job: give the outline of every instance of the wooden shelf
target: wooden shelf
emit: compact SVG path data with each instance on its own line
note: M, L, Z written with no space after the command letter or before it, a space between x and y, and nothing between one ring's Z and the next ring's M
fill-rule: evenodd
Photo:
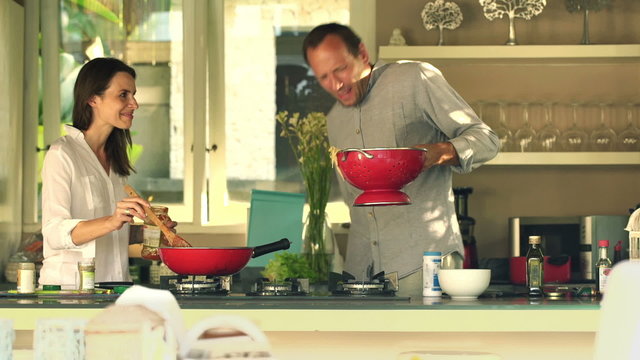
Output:
M487 165L640 165L640 152L533 152L529 153L507 152L501 152L494 159L487 163Z
M553 61L582 60L616 62L635 62L640 61L640 44L622 44L618 45L518 45L514 46L500 45L446 46L380 46L378 58L389 60L436 60L440 59L447 60L464 61L473 60L479 61L486 60L549 60Z

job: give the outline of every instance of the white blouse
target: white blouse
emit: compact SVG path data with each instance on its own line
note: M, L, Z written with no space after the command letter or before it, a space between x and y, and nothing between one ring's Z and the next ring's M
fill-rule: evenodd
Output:
M85 140L81 131L69 125L65 125L67 135L58 139L52 144L45 157L42 173L42 229L44 241L43 253L44 257L43 266L40 272L39 283L43 285L60 285L64 288L76 288L78 271L77 264L81 258L95 258L95 282L116 281L129 281L128 260L129 224L125 224L122 228L80 246L75 245L71 238L71 232L80 221L93 219L113 214L117 202L126 197L123 186L126 179L116 174L112 169L108 175Z

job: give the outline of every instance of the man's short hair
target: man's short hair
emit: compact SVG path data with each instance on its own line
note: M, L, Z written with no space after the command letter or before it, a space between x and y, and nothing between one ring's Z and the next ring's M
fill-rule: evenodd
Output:
M361 43L361 38L350 28L344 25L333 23L328 23L317 26L308 33L303 42L303 53L305 61L308 65L307 50L311 48L316 48L325 38L328 35L334 34L340 37L346 45L349 52L355 57L357 57L359 53L359 47Z

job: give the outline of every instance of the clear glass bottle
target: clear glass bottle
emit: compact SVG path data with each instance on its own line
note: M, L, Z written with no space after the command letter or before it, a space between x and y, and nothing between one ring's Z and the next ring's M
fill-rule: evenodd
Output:
M598 243L599 259L596 265L596 286L597 294L601 295L605 293L609 275L612 267L612 262L608 256L609 240L599 240Z
M158 227L147 217L144 222L143 233L143 247L141 252L141 256L146 259L153 260L160 260L158 248L162 245L166 245L166 241L159 227ZM170 219L168 213L168 207L160 206L152 206L151 209L158 219L164 223L166 220Z
M528 240L529 246L526 257L527 261L526 265L527 269L526 274L526 284L529 297L541 297L544 295L543 290L544 268L544 258L541 245L541 236L529 236Z
M79 285L78 289L80 293L93 293L95 290L95 262L94 258L84 258L78 262L79 281Z

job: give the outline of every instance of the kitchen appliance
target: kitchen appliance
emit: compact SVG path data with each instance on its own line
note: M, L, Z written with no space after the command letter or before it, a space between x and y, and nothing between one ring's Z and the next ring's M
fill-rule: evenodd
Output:
M160 287L169 291L176 296L186 295L191 296L201 295L224 296L230 294L231 284L230 276L223 276L219 277L215 276L198 276L176 275L169 275L167 276L160 276Z
M589 215L585 216L547 217L509 217L509 227L510 257L526 256L528 236L537 235L542 236L542 244L545 254L551 258L556 258L566 255L570 257L570 277L572 282L594 281L594 267L598 257L597 246L597 241L606 239L613 243L623 241L623 249L628 249L629 244L628 237L624 229L629 216L623 215ZM610 257L613 257L613 247L611 250Z
M290 278L283 281L272 281L266 278L259 278L253 285L252 290L246 293L247 296L305 296L309 295L309 279L304 279Z
M468 197L473 192L473 188L469 187L457 187L453 189L455 200L455 204L456 214L462 237L464 248L464 254L463 268L468 269L474 269L478 268L478 262L476 242L474 234L475 218L468 216Z
M284 250L290 248L290 242L287 238L275 242L255 247L238 247L222 248L190 247L160 248L160 256L164 264L177 274L184 275L208 275L223 276L235 274L240 271L246 266L250 259L259 256L279 250Z
M343 271L341 274L332 272L329 273L328 282L328 288L332 296L363 297L373 297L377 296L388 297L394 297L398 289L398 278L396 272L385 275L384 271L378 273L374 275L369 279L357 280L355 276L347 272Z
M421 173L426 157L426 149L420 148L370 148L368 149L345 149L337 152L335 160L342 176L352 185L364 191L354 201L353 206L407 205L411 203L410 197L399 189L415 179Z

